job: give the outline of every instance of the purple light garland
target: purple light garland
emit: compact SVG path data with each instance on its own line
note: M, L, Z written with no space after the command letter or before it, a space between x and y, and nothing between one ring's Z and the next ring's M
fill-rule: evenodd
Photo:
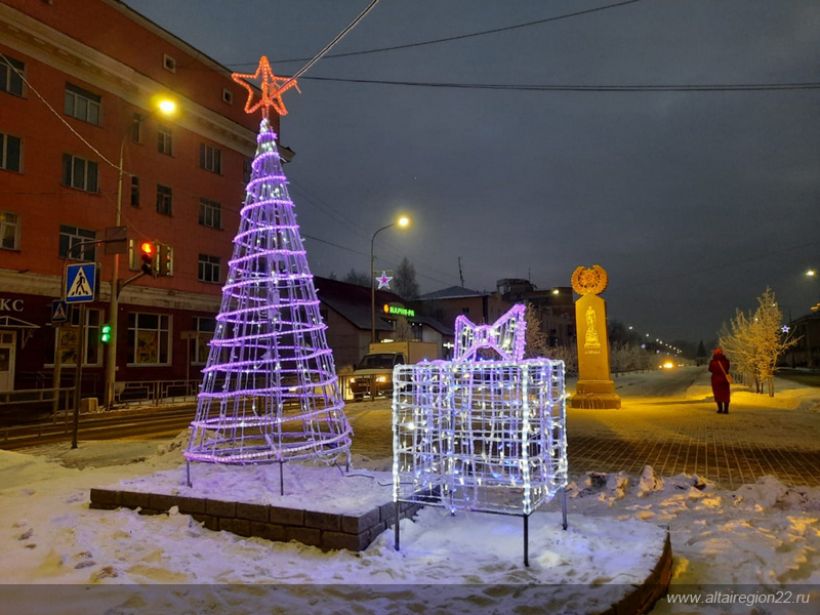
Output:
M230 464L266 463L315 458L333 461L341 455L349 456L352 432L344 411L332 354L328 347L318 299L277 150L276 137L267 119L263 119L257 140L258 146L234 247L227 278L222 290L222 302L203 377L203 382L185 456L190 461Z

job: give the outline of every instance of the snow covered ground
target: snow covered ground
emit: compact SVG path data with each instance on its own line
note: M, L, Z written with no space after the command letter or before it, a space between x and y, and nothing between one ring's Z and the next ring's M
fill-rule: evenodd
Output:
M88 509L88 489L159 472L181 477L180 437L157 448L156 443L133 441L85 443L75 452L53 446L31 455L0 451L0 569L2 612L111 613L222 612L427 612L436 605L448 612L508 612L521 605L537 605L536 612L593 612L648 572L647 550L633 545L657 545L668 525L675 557L672 592L710 591L811 593L812 604L749 606L672 605L661 599L653 610L658 613L816 613L820 604L820 488L790 488L769 477L732 491L718 489L705 478L683 475L659 478L650 467L637 477L618 473L580 475L570 487L569 531L560 531L557 502L533 516L531 524L531 568L522 568L520 519L476 514L451 517L439 509L423 509L416 520L402 523L402 551L392 550L392 533L384 534L363 553L330 552L294 543L274 543L206 530L186 515L141 516L132 510L102 511ZM767 413L800 412L799 423L817 429L816 391L796 386L779 392L773 401L757 396L745 403L736 393L736 404L768 404ZM385 460L354 459L356 468L385 469ZM266 480L278 490L278 468L270 468ZM697 381L686 396L704 396ZM97 588L89 592L75 591L86 583ZM31 583L50 584L44 592L32 587Z

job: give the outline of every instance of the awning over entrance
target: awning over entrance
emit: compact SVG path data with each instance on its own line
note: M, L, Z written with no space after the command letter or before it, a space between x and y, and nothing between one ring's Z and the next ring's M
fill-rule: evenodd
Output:
M40 326L18 318L6 315L0 317L0 329L7 328L22 329L21 342L21 349L25 348L27 342L33 334L35 329L41 328Z

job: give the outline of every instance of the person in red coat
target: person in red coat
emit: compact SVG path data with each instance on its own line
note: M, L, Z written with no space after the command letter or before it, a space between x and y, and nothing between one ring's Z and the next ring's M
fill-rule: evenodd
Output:
M730 367L730 363L728 359L724 354L721 348L715 348L708 368L711 373L711 384L715 401L718 408L717 413L721 413L728 414L730 398L730 383L728 375Z

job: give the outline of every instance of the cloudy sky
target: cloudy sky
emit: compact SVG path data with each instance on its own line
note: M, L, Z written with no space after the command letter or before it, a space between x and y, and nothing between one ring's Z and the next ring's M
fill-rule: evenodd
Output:
M459 283L458 256L462 257L465 286L492 290L500 277L529 277L540 288L567 284L575 266L599 264L609 271L608 315L664 339L710 339L737 307L750 308L767 285L774 289L787 315L798 316L820 297L820 280L805 277L808 267L820 267L820 88L741 91L533 91L322 81L313 77L432 83L558 85L703 85L820 83L820 4L815 0L638 0L588 14L492 34L392 51L321 60L300 82L303 94L289 94L280 140L297 152L287 170L303 233L331 243L308 241L311 266L318 275L368 269L370 235L403 211L415 220L411 231L384 231L376 240L377 267L394 268L404 255L414 263L423 293ZM269 56L276 73L291 74L315 53L367 6L369 0L126 0L129 5L232 69L252 69L261 54ZM532 0L383 0L332 53L378 48L494 29L612 4L618 0Z

